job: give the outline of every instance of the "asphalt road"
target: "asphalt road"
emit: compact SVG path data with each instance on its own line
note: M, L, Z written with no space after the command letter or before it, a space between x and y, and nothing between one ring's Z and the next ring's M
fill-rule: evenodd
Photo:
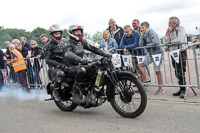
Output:
M45 102L37 100L20 101L15 98L8 98L4 100L0 97L0 121L0 133L66 133L130 133L194 133L199 133L200 129L200 104L169 102L165 101L153 100L148 100L148 105L145 111L142 115L137 118L133 119L124 118L118 115L112 108L108 102L99 107L95 108L85 109L78 107L75 111L71 112L63 112L57 108L53 101Z

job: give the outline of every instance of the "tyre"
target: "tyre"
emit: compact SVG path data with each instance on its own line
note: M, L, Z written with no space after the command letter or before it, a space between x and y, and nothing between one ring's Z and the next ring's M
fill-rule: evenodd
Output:
M124 117L129 118L134 118L140 116L144 111L146 107L147 103L147 97L145 89L141 82L138 79L128 75L127 76L123 75L124 76L118 76L119 82L119 83L118 87L113 88L115 89L115 94L113 99L110 99L110 103L114 110L119 114Z
M76 109L77 105L68 100L69 101L55 101L54 99L54 101L58 108L62 110L63 111L74 111L72 110Z

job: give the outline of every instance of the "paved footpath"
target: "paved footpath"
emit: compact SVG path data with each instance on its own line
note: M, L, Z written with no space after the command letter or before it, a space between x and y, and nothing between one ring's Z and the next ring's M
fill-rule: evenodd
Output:
M187 99L180 99L180 97L178 96L174 96L172 95L173 93L178 91L179 89L178 87L174 88L176 87L165 87L163 88L165 92L163 93L165 94L155 95L155 91L157 90L157 87L148 87L147 90L147 94L149 99L154 100L161 100L165 101L178 102L187 102L196 103L200 103L200 89L194 88L194 89L197 94L198 95L194 95L193 91L189 88L187 97L185 98Z

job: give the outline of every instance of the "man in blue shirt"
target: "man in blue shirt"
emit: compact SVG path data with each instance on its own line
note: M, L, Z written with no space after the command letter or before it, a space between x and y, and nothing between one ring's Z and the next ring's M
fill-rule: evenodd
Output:
M130 25L126 25L124 28L124 34L121 40L120 45L120 49L124 49L124 52L128 52L132 54L133 58L132 57L133 61L133 66L137 73L139 72L141 75L142 76L138 78L142 81L146 81L149 80L147 75L147 71L145 67L143 65L139 66L138 67L138 62L136 56L145 56L146 54L146 50L144 48L138 49L133 49L139 47L140 33L138 31L134 30L133 31Z

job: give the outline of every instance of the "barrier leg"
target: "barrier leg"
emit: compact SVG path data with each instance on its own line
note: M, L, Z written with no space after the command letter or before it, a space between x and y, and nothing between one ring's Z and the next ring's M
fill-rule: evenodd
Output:
M186 90L184 98L186 101L187 94L188 96L188 91L189 87L186 87Z
M186 99L186 98L188 94L189 87L186 87L186 90L184 99ZM193 88L194 87L190 87L193 92L195 95L196 97L197 94Z
M196 97L197 94L195 90L194 91L193 87L190 87L193 92L195 95Z

